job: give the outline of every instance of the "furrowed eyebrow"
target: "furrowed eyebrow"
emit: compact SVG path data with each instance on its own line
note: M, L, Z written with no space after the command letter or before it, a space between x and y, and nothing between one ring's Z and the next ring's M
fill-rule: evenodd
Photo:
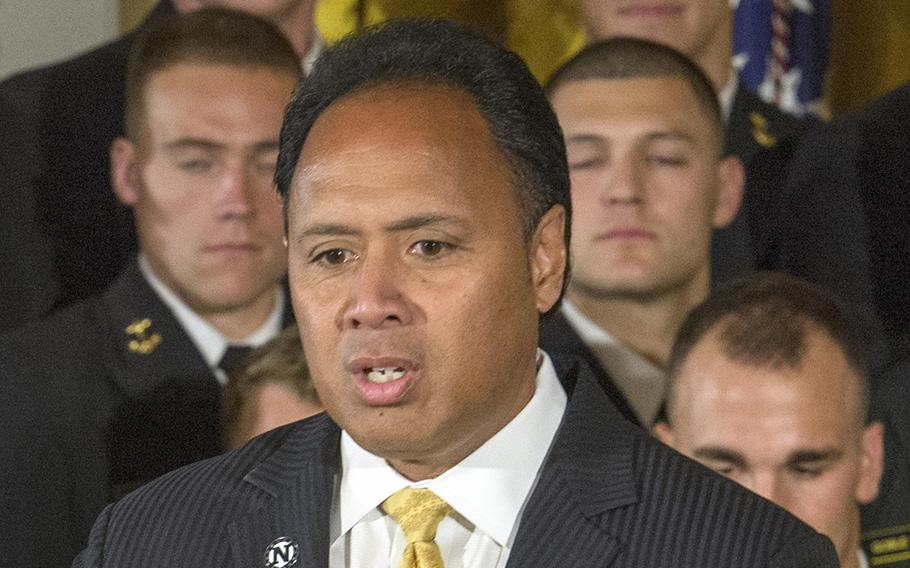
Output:
M715 461L722 461L731 463L739 467L743 467L747 464L745 458L739 453L725 448L709 446L694 450L693 455L699 459Z

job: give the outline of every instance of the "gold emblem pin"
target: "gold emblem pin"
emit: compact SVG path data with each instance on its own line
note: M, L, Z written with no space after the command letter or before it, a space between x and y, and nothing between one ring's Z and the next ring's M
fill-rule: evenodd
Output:
M753 111L750 115L750 120L752 124L752 133L755 140L758 144L765 148L769 148L775 146L777 142L777 137L768 131L768 123L766 118L761 114Z
M162 336L158 332L151 330L152 322L150 318L144 318L133 322L125 328L126 333L129 338L128 347L131 352L147 355L153 352L158 345L162 342Z

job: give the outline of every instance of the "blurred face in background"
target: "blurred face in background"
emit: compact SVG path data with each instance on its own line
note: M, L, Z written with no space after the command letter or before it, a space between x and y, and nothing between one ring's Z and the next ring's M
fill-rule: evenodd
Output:
M569 293L599 299L626 297L642 299L693 286L707 287L709 279L709 250L713 228L729 224L738 209L741 195L742 174L738 159L720 159L720 133L684 79L672 77L620 79L589 79L565 83L550 98L566 139L573 208L572 232L573 272Z
M237 310L262 302L272 304L276 285L286 270L281 202L272 185L277 153L277 141L284 109L293 88L295 76L268 68L179 63L153 74L145 88L142 127L135 140L117 139L112 148L112 175L117 196L134 211L141 252L159 278L200 316Z
M732 24L729 0L584 0L583 9L588 36L591 41L622 36L628 36L651 40L671 47L698 61L701 53L717 42L722 33L729 36Z

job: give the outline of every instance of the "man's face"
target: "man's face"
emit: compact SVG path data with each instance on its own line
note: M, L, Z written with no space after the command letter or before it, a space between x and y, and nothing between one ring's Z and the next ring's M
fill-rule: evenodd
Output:
M469 96L451 88L430 86L417 89L379 87L351 95L331 105L317 120L304 144L289 197L289 278L304 349L319 395L333 419L359 443L412 479L437 475L470 454L516 415L532 396L535 386L538 311L547 310L558 298L564 264L562 208L554 208L543 218L529 249L523 241L521 219L509 169Z
M135 141L117 140L112 150L114 184L119 197L133 208L141 248L155 274L201 316L242 308L271 295L286 269L281 204L272 184L282 112L293 88L294 76L264 68L181 63L153 74L145 89L145 111L141 132Z
M735 158L719 160L719 135L685 80L674 78L639 78L631 79L573 81L558 88L551 99L566 139L573 207L572 233L573 277L570 283L572 293L599 298L618 296L653 296L697 282L707 286L709 271L709 248L713 227L727 224L737 212L741 191L740 167Z
M715 330L700 340L683 364L674 391L671 428L658 429L658 435L676 449L785 508L832 540L842 561L855 562L859 531L858 503L868 503L876 496L882 465L882 425L862 426L860 415L859 378L849 366L837 345L825 334L816 330L810 332L801 366L795 370L758 368L730 361L721 350Z
M651 40L672 47L694 59L698 59L700 54L722 34L730 34L731 18L729 0L584 0L583 7L588 36L592 40L599 40L622 36L628 36Z

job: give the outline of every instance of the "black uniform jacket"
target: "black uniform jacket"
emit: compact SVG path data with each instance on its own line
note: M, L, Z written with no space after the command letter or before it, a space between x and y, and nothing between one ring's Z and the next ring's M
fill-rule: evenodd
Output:
M18 74L0 83L0 233L3 237L0 258L0 329L11 329L46 314L52 307L65 305L99 292L114 280L136 250L134 226L128 209L117 202L109 183L109 149L114 138L123 135L126 64L129 50L138 33L153 21L175 12L169 0L161 0L138 30L80 56L52 65Z
M831 543L773 504L685 458L623 419L608 401L596 380L580 361L553 361L559 374L575 385L563 422L521 518L508 567L675 567L679 568L834 567L838 563ZM180 469L140 489L104 511L93 530L88 549L75 561L74 567L247 567L264 565L266 549L281 536L294 541L299 548L296 566L311 568L328 567L329 521L339 461L339 428L322 414L261 436L239 450Z
M221 386L184 329L145 281L135 260L104 294L75 304L45 319L0 337L0 403L4 427L0 434L0 557L3 565L66 566L84 545L92 523L104 506L143 483L188 463L222 452L219 419Z
M885 468L877 499L861 509L862 543L873 566L883 566L889 568L910 568L910 359L906 359L890 367L875 384L871 416L885 425Z

